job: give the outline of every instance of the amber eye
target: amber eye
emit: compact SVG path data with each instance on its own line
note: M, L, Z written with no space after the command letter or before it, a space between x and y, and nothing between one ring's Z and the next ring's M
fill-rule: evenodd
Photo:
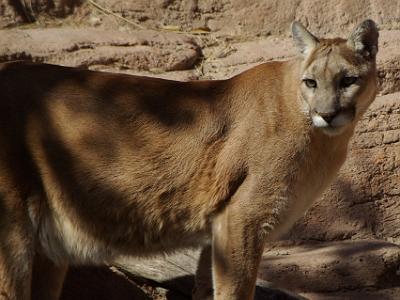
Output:
M303 81L309 89L310 88L316 88L317 86L317 82L315 80L311 79L304 79Z
M346 76L342 78L340 82L340 86L346 88L350 86L356 82L358 78L359 77L351 76Z

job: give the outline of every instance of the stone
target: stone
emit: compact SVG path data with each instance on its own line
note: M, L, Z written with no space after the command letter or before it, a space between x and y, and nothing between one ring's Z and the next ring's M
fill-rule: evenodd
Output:
M391 288L400 286L400 277L398 273L400 260L400 247L394 244L378 240L359 240L355 241L323 242L305 242L297 243L289 242L272 245L264 252L259 272L259 278L263 279L274 284L275 286L299 293L310 292L318 293L337 292L348 290L375 288Z
M116 70L127 69L139 71L146 71L157 70L157 72L175 71L191 69L199 58L201 51L192 38L172 33L160 33L152 31L141 31L133 33L109 31L98 29L53 28L43 29L9 30L1 32L0 39L0 62L21 59L76 67L101 69L112 66Z

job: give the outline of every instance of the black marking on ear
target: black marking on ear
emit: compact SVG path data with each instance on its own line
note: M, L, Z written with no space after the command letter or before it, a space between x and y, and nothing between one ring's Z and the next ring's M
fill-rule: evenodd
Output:
M347 42L347 45L356 52L360 54L364 57L370 59L375 58L378 50L378 40L379 34L378 29L374 21L368 19L359 24L353 31L350 36Z

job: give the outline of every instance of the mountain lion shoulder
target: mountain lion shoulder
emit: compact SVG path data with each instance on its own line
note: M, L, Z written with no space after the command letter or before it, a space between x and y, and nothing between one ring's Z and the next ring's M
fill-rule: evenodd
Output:
M194 247L203 247L197 273L197 285L193 292L194 299L241 300L253 298L257 270L265 243L278 238L287 231L329 184L345 160L348 144L356 124L376 96L376 60L378 33L374 21L368 20L357 26L348 39L318 39L297 22L292 25L293 38L300 54L298 58L288 61L262 64L228 80L185 82L89 71L52 65L16 62L2 64L0 71L0 299L17 300L40 299L58 299L68 265L110 263L120 255L143 256Z

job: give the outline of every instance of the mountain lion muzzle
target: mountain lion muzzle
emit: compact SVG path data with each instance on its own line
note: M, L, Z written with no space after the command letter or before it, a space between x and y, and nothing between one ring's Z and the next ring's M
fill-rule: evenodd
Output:
M376 60L378 32L374 22L367 20L356 27L348 39L318 39L297 22L292 25L293 38L301 54L296 59L262 64L230 79L215 81L182 82L135 76L90 71L51 65L22 62L3 63L0 67L0 299L17 300L40 299L58 299L68 265L111 263L120 256L137 256L152 255L192 247L203 247L197 273L197 284L193 292L193 299L244 300L253 298L257 271L265 243L275 240L288 230L330 183L345 160L348 144L356 123L376 96Z

